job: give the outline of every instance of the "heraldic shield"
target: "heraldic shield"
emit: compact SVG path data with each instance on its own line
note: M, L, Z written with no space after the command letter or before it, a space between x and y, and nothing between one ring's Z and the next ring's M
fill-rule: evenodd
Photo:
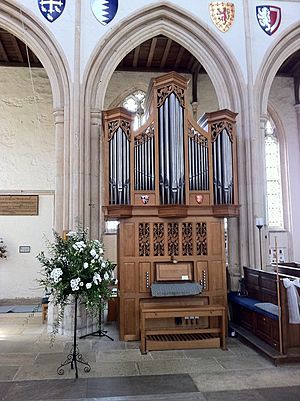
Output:
M67 0L38 0L38 5L41 12L44 17L50 22L52 22L56 20L62 13L65 7L66 1Z
M256 6L256 14L258 22L263 31L269 35L271 35L276 32L280 25L281 21L281 10L279 7L273 6L264 5L260 6Z
M209 4L209 6L210 16L213 22L216 26L221 32L226 32L229 30L233 23L235 15L235 7L233 3L227 2L213 2Z
M94 15L101 24L105 25L112 21L116 14L118 9L118 0L91 0L91 7Z

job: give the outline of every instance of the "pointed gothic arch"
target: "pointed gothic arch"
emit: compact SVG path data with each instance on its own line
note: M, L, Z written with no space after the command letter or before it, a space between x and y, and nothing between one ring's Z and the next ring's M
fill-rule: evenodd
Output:
M262 115L266 115L267 113L269 95L272 83L279 68L288 57L296 51L300 49L300 25L298 23L292 25L281 34L266 53L259 68L255 84L255 92L258 102L260 113Z
M68 226L69 211L68 196L70 183L68 181L69 160L64 161L64 152L68 145L70 133L69 117L70 115L70 73L66 59L61 48L49 30L27 9L10 0L2 0L0 3L0 26L24 42L32 50L42 63L48 76L52 92L53 102L53 111L55 123L55 137L57 153L56 158L56 177L55 200L55 227L58 232L61 232L63 228Z
M201 24L199 19L185 10L165 2L161 2L153 6L145 7L132 14L113 28L106 36L102 38L93 53L87 65L83 79L83 83L86 89L86 101L93 109L102 109L106 90L110 78L118 64L131 50L146 40L160 34L164 35L180 44L191 52L200 62L204 67L212 82L217 95L220 109L227 108L238 111L242 108L243 101L242 84L244 80L238 64L218 36Z
M69 85L69 78L70 74L67 67L67 62L59 45L54 38L50 31L47 31L46 29L31 12L18 6L9 0L2 0L0 3L0 26L17 37L30 47L43 65L48 75L52 91L53 99L53 109L63 108L68 101Z
M86 204L101 205L101 165L99 131L101 124L101 114L108 83L119 62L134 48L146 40L161 34L179 43L198 59L205 69L211 80L216 93L220 109L227 108L239 113L237 125L242 138L243 134L243 129L246 125L246 118L245 114L247 99L245 95L245 81L238 63L233 55L217 34L211 30L196 17L179 7L168 2L163 1L139 10L120 22L110 30L108 34L101 39L88 61L83 77L85 120L82 127L86 135L86 162L87 170L91 171L89 182L85 188ZM101 232L101 224L97 223L97 228L93 221L101 222L101 212L100 206L97 210L93 209L85 216L85 222L91 229L92 236L98 237ZM240 166L244 165L244 147L241 140L238 146L240 150ZM246 209L242 211L245 215L242 221L247 221ZM94 148L95 143L99 144L97 153ZM235 231L238 231L238 223L235 221ZM243 168L239 176L244 175ZM240 263L236 260L235 265Z

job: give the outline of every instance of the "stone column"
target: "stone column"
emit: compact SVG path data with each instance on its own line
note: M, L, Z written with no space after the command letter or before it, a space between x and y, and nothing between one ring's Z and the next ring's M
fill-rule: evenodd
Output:
M239 279L241 275L241 271L239 251L239 223L238 218L228 218L227 223L228 247L228 271L230 279L230 283L228 283L228 288L233 291L237 291L239 288Z
M90 221L89 223L91 238L98 239L100 238L102 232L100 223L101 224L100 220L102 203L101 201L102 187L101 172L100 143L101 111L96 109L91 111L90 117L91 125L91 136L90 141L91 145L90 180L91 184L90 211Z
M191 103L193 115L193 118L196 122L198 118L198 104L199 106L198 102L195 101Z
M295 109L297 117L297 122L298 132L299 148L300 146L300 103L296 103L294 107L295 107Z
M64 172L65 168L64 149L65 151L64 142L64 108L54 109L55 137L55 146L56 168L55 198L55 212L54 229L61 235L64 228Z

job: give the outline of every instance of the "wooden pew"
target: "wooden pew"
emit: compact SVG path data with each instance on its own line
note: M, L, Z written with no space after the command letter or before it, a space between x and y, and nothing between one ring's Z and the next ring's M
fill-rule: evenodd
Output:
M280 282L279 288L280 292L281 310L281 319L274 313L267 312L257 307L256 303L269 303L274 306L278 305L277 294L277 273L271 272L245 267L244 268L244 284L247 296L239 296L236 294L230 294L229 298L231 310L231 318L233 325L236 325L237 331L241 331L250 343L255 346L259 344L256 348L264 352L263 343L266 343L265 353L273 359L276 364L291 361L300 361L300 324L290 324L289 319L288 304L286 290L281 279L286 278L294 279L297 277L281 273L278 275ZM282 354L280 354L279 320L281 320L282 340ZM270 347L278 352L271 353Z

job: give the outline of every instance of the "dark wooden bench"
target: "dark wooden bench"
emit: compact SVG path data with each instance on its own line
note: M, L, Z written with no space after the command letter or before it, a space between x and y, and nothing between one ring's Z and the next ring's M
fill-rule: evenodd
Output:
M271 272L245 267L244 268L244 285L246 296L241 296L236 293L229 294L229 303L231 311L231 321L239 327L243 328L278 351L280 351L279 320L278 314L273 310L278 303L277 294L277 276L276 272ZM296 279L296 276L279 273L279 287L281 306L281 318L282 344L282 354L286 356L293 355L300 359L300 324L290 324L289 319L288 304L286 290L283 285L282 278ZM261 309L256 305L261 303L266 303L271 306L269 311Z

